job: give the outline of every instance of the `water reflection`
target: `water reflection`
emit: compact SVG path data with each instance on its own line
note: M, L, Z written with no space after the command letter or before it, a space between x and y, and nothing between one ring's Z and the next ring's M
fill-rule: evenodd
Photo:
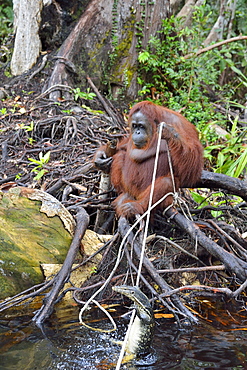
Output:
M109 335L93 331L79 325L77 308L59 310L54 314L49 322L45 323L41 331L30 321L31 317L23 315L16 318L3 317L0 321L0 370L43 370L80 369L105 370L113 368L118 358L120 348L109 340L110 336L120 340L127 328L122 319L117 321L118 333ZM214 324L209 324L202 322L197 327L180 329L173 322L166 319L159 319L157 322L152 353L140 364L127 364L122 367L128 370L195 369L246 369L247 359L247 330L236 330L231 326L226 329L216 328ZM108 322L104 321L97 324L106 327Z

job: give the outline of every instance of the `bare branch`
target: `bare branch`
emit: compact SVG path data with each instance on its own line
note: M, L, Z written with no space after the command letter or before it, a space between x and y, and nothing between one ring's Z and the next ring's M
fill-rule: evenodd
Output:
M33 319L38 325L45 321L46 318L48 318L52 311L57 299L59 293L68 279L70 275L72 266L82 238L85 232L89 222L89 216L83 208L77 213L76 218L77 222L72 242L63 265L58 274L55 276L53 286L50 292L49 292L44 300L44 303L40 310L39 309Z
M209 46L199 50L197 52L188 54L183 57L183 59L190 59L190 58L198 56L215 48L217 48L228 43L244 40L246 40L247 38L247 36L236 36L238 37L229 38L231 39L224 40L215 44Z

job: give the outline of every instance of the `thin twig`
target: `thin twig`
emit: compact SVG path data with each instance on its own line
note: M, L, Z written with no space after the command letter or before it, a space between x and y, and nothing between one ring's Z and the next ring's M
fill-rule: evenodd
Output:
M157 235L157 239L163 240L171 245L175 248L179 249L182 252L186 254L192 258L197 260L200 264L205 265L198 257L192 254L183 248L173 241L163 236Z
M30 288L12 297L7 299L0 303L0 312L15 306L27 300L37 296L44 292L46 290L53 284L54 278L50 280L37 285Z
M45 91L34 99L34 101L38 100L49 94L51 91L55 91L61 89L68 90L66 91L72 92L73 88L68 85L59 84L55 84L57 85L54 85L50 87Z
M232 297L233 295L233 293L230 289L226 288L220 288L212 287L201 285L187 285L185 286L184 286L174 289L167 293L161 294L161 296L165 297L169 297L174 294L176 294L182 291L189 290L208 291L215 293L221 293L227 295L228 297Z
M197 267L193 267L169 269L162 269L156 271L159 273L173 273L192 272L196 272L213 271L221 271L225 270L225 266L223 265L216 265L218 266L213 266Z
M87 76L87 80L93 90L102 104L105 110L109 115L112 119L117 118L115 114L111 108L106 102L102 95L101 95L99 91L92 81L89 76Z
M234 239L214 222L213 220L208 220L208 223L212 224L215 228L229 240L238 248L241 250L243 257L245 257L245 261L247 258L247 252L245 248L243 247Z
M247 287L247 280L234 292L233 292L232 296L235 298L236 297Z
M183 286L173 290L168 293L161 294L161 296L166 297L176 294L185 290L195 290L208 292L225 294L227 297L231 298L235 298L239 295L240 295L242 291L244 291L247 286L247 279L237 290L233 292L232 290L228 288L224 288L212 287L201 285L189 285Z
M188 55L183 56L183 59L187 59L201 55L201 54L211 50L215 48L217 48L225 44L233 42L242 40L246 40L247 38L247 36L237 36L217 43L201 49L194 53L186 54Z

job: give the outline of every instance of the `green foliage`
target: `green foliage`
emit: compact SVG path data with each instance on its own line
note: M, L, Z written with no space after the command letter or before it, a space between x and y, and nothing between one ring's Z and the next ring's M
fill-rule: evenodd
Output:
M194 14L192 27L180 29L181 20L173 16L169 19L163 20L161 30L157 36L150 39L147 49L139 53L139 75L138 82L141 86L139 94L142 98L148 99L155 98L155 102L180 112L190 121L196 125L201 135L200 139L206 147L205 154L211 166L215 166L215 171L229 174L233 176L239 176L243 171L246 165L246 149L241 142L245 130L236 130L236 125L232 124L232 129L226 142L220 142L211 125L212 122L227 129L229 125L228 117L221 113L216 111L209 100L218 98L228 106L241 89L244 103L247 92L247 79L244 72L247 65L245 41L241 41L227 44L197 56L194 54L202 48L203 42L212 26L214 9L206 4L197 8Z
M237 116L233 123L230 133L226 135L226 139L225 143L212 144L206 147L204 151L204 157L210 160L214 167L214 171L218 173L223 173L235 177L239 177L247 167L247 146L243 145L243 140L247 135L247 128L239 129L237 125L238 119Z
M81 105L81 107L85 109L89 112L97 115L100 114L104 114L104 112L100 110L94 110L89 107L85 105Z
M65 109L67 110L61 110L62 112L68 115L72 114L72 111L69 109Z
M245 35L247 34L247 24L246 20L247 8L247 4L246 0L238 0L236 4L236 11L234 21L234 26L237 31L238 34L241 33Z
M34 145L35 141L36 140L31 137L29 137L28 140L29 145Z
M35 168L32 169L32 172L34 172L37 174L34 178L34 180L38 180L42 178L44 174L48 172L48 170L43 167L49 162L50 158L50 151L49 151L43 155L43 154L41 151L39 154L39 160L34 159L32 158L28 158L28 160L33 163L29 163L32 164L36 164Z
M25 130L27 134L28 133L32 133L31 134L32 135L33 129L34 131L34 122L32 121L31 120L30 125L26 125L25 123L21 123L20 125L20 129ZM30 137L29 135L28 140L29 145L33 145L35 141L32 136L31 136Z
M215 218L218 218L224 215L222 210L220 210L220 207L229 206L229 200L225 195L224 193L220 192L214 192L210 191L207 189L197 189L197 191L191 191L190 193L194 201L198 203L198 209L201 209L208 206L219 208L218 210L210 210L211 215ZM233 206L241 202L241 198L237 196L235 196L231 198L231 205Z
M5 1L3 5L2 3L0 6L0 45L4 39L11 31L12 26L13 22L13 17L12 2L10 1Z
M0 114L3 115L7 114L7 109L5 108L1 108L0 110Z
M186 28L180 31L174 32L174 28L176 29L177 20L173 17L163 21L163 28L160 32L159 37L152 37L150 41L147 49L139 54L140 69L144 72L144 78L139 78L139 82L143 85L139 95L149 94L151 88L155 86L157 98L159 102L175 110L183 110L183 114L196 124L202 122L207 122L214 118L215 120L215 114L210 105L209 99L206 95L202 96L202 82L211 85L209 78L209 74L204 64L200 65L200 57L195 58L185 59L183 56L197 49L198 29L194 35L192 31ZM192 45L192 39L195 39L195 45ZM210 78L212 78L212 71L210 71Z
M217 192L212 194L205 191L205 189L202 190L198 189L198 191L191 191L190 193L193 199L199 204L197 208L200 209L207 206L219 207L223 205L224 207L225 203L225 197L223 193L221 192ZM209 211L214 218L219 217L222 213L222 211L214 210Z
M32 121L31 120L30 125L25 125L23 122L20 126L20 128L25 130L27 132L33 131L34 127L34 122Z
M87 89L87 92L83 92L79 89L81 88L75 88L74 90L73 88L74 98L76 102L79 98L80 98L88 100L92 100L96 95L95 93L90 92L90 89Z
M15 176L15 180L20 180L22 176L22 175L23 174L19 173Z

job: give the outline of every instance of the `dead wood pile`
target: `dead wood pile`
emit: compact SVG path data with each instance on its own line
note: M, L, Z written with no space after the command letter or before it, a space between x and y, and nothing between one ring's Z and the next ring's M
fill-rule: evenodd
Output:
M89 228L95 229L96 216L97 210L105 210L105 223L102 228L103 232L114 235L111 241L102 247L103 257L97 272L83 287L75 287L75 299L79 304L86 300L104 281L114 266L120 241L130 227L125 219L117 222L111 204L115 195L112 189L103 198L99 196L98 190L100 175L93 166L91 161L96 148L101 144L127 133L123 117L107 100L99 97L91 101L78 101L62 99L58 102L51 101L46 93L29 95L22 90L23 81L19 81L19 95L4 100L2 106L0 143L2 152L0 166L0 183L2 191L16 185L39 188L55 196L75 216L83 207L90 216ZM186 316L196 323L196 317L185 307L184 302L193 307L200 295L223 295L229 299L242 293L242 300L247 280L247 186L243 181L204 171L198 188L206 188L209 196L221 189L221 205L210 205L200 208L185 189L181 189L181 196L188 206L171 209L167 215L158 214L147 241L147 247L141 277L143 288L147 290L176 315ZM122 261L106 290L97 300L111 300L111 284L131 283L136 277L141 245L141 230L136 237L131 232L124 247ZM50 151L50 160L41 164L43 156ZM37 288L25 293L30 298L37 294ZM51 286L50 282L39 289L38 294ZM9 301L0 310L11 306L16 301ZM39 180L34 177L44 169L43 175ZM59 294L59 290L53 297L52 307ZM239 202L233 201L236 195L242 197ZM191 292L180 300L183 291ZM63 278L62 282L69 278L69 270ZM91 257L84 255L84 260ZM98 110L108 111L99 113ZM106 105L102 106L102 99Z

